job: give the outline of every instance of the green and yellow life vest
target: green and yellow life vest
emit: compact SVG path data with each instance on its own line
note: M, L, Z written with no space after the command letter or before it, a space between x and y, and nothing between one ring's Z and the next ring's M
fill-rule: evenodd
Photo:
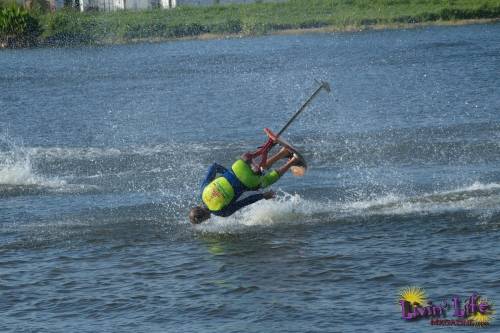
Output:
M262 176L253 172L249 164L240 159L235 162L232 166L232 174L225 173L208 184L202 191L202 199L207 208L211 211L220 211L229 205L235 196L235 188L240 196L242 189L234 182L239 182L243 185L245 190L255 190L267 187L276 182L280 177L279 173L275 170L269 172ZM236 187L233 188L232 182ZM234 180L228 180L226 177Z
M234 197L234 191L231 185L227 179L223 177L218 177L205 187L202 193L202 199L206 206L210 211L218 211L222 209L227 206L231 202Z

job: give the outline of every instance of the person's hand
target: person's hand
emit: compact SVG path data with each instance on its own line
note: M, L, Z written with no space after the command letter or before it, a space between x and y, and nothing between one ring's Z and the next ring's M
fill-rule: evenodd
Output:
M264 192L263 195L264 199L268 200L276 197L276 193L273 191L266 191L268 192Z

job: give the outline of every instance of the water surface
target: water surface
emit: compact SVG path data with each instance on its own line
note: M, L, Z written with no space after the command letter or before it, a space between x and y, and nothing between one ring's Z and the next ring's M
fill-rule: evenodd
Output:
M341 34L313 34L206 41L189 41L90 48L10 50L0 52L0 312L0 332L329 332L397 330L415 332L434 331L427 321L403 322L397 302L399 289L411 285L420 285L435 302L457 295L465 298L475 291L500 304L499 236L500 218L500 24ZM227 166L244 151L253 149L264 141L263 126L278 130L314 89L314 78L330 81L333 89L331 95L322 94L285 135L304 151L311 168L301 180L288 175L272 188L280 192L277 200L258 203L226 219L214 218L204 225L192 228L185 214L197 201L198 187L208 165L215 161ZM489 331L499 330L495 321Z

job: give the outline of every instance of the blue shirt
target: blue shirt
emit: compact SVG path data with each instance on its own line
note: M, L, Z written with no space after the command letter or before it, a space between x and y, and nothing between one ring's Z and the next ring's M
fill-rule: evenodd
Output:
M216 163L213 163L210 167L203 182L201 186L201 193L203 193L204 188L211 182L216 178L217 174L220 174L230 182L233 188L234 192L234 197L229 205L218 211L212 211L212 213L219 216L226 217L231 215L238 210L246 206L254 203L264 198L263 194L259 193L248 196L240 200L237 200L244 192L249 191L238 179L235 174L231 171Z

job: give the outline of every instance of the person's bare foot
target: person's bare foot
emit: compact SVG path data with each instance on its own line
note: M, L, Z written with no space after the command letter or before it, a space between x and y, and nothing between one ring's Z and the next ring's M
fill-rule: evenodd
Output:
M301 160L298 156L298 155L294 153L292 159L289 160L291 161L293 160L291 168L290 166L290 171L294 176L299 177L303 176L305 173L306 169L303 164Z

